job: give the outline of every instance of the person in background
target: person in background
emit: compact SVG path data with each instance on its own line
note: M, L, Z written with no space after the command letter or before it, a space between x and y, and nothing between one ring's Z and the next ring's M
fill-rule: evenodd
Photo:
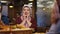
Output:
M23 6L21 16L18 16L16 20L16 22L20 25L22 25L26 28L34 28L34 30L36 30L37 24L35 20L31 15L31 8L30 7L26 5L27 6Z
M0 26L4 26L5 25L1 19L1 12L0 14Z
M9 20L8 16L2 15L2 18L1 18L4 24L7 25L9 24Z
M20 14L17 13L16 16L16 18L12 18L14 24L15 23L16 25L16 19L17 21L20 17Z
M59 34L60 32L60 18L59 14L60 16L59 11L59 6L58 5L59 3L55 0L55 3L53 9L52 7L51 16L51 26L49 30L50 31L45 34Z

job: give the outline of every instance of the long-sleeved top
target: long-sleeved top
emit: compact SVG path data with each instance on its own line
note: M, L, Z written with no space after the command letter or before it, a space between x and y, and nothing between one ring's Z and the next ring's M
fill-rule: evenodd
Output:
M34 18L31 17L31 22L32 24L30 28L32 28L36 29L37 25L37 24ZM22 21L20 17L17 17L16 20L17 24L20 24Z

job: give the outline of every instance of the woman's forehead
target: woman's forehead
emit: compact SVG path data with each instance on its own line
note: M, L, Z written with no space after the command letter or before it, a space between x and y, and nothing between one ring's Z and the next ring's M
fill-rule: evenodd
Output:
M24 6L23 8L30 8L28 6Z
M28 7L23 7L23 11L25 9L30 10L30 8Z
M27 7L26 7L23 9L31 9Z

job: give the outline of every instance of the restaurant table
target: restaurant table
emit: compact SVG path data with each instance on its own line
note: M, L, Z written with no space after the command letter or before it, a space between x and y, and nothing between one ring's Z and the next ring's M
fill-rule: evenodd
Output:
M9 30L0 30L0 34L32 34L32 30L30 29L13 29Z

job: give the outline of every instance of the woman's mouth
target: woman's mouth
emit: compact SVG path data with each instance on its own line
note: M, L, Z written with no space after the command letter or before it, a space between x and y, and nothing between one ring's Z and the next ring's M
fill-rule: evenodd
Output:
M27 11L26 13L25 11L25 15L28 15Z

